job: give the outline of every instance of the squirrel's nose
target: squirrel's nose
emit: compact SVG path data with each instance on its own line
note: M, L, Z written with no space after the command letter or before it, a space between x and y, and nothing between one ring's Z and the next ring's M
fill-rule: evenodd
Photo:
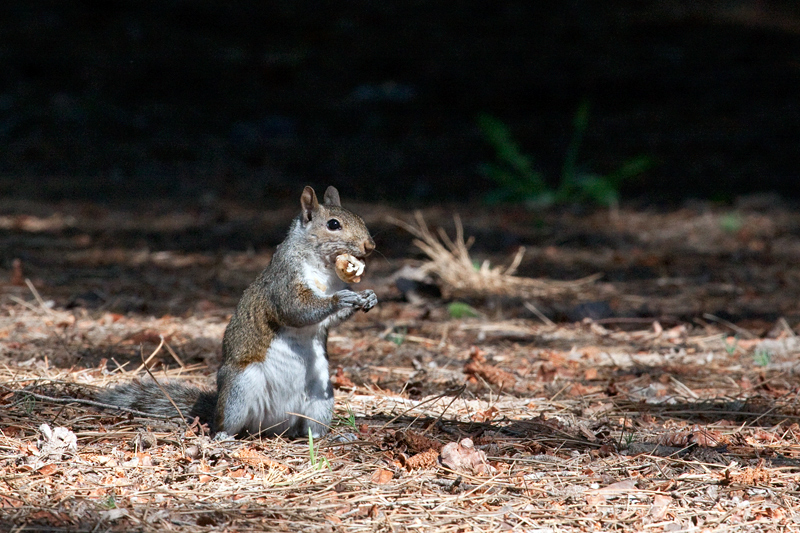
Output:
M363 246L365 255L367 255L371 253L375 248L375 244L372 238L368 238L368 239L364 241Z

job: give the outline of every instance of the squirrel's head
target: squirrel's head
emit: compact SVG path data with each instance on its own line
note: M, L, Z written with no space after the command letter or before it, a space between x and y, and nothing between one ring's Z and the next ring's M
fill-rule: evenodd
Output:
M348 253L362 260L374 250L375 244L368 231L361 217L342 207L338 191L335 187L329 186L324 194L323 203L319 203L316 194L312 187L306 185L301 196L301 209L300 222L306 236L322 257L330 264L334 263L338 255Z

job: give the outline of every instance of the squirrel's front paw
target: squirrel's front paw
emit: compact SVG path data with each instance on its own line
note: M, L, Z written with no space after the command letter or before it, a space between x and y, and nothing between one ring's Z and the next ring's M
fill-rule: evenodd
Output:
M366 311L372 308L377 302L377 298L372 290L367 290L357 293L353 291L345 289L337 292L339 303L342 307L360 308Z
M364 312L368 311L376 305L378 301L375 293L371 290L366 290L361 293L365 298L366 302L361 306Z

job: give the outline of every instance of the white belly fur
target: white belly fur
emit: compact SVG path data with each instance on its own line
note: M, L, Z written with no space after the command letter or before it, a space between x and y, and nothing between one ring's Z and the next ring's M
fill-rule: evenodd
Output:
M315 437L324 434L326 430L319 423L326 425L330 423L334 401L329 377L328 361L325 353L326 329L319 324L302 328L283 327L268 349L264 362L250 365L244 372L243 382L252 387L250 397L256 400L250 402L245 427L254 434L263 430L270 434L284 434L302 437L307 435L307 428L310 426Z

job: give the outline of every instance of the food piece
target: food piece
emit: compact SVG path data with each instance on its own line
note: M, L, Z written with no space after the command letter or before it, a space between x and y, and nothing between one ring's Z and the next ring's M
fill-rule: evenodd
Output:
M336 273L341 280L350 283L357 283L361 281L361 275L363 274L365 266L364 262L349 254L343 254L336 257Z

